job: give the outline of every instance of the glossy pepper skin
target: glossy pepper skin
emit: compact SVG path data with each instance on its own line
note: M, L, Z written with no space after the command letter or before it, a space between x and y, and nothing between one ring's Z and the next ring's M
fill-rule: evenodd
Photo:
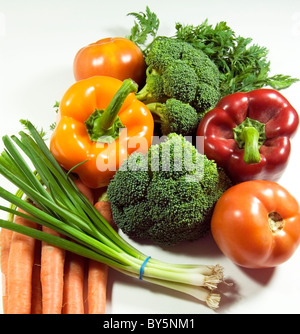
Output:
M215 160L218 165L224 168L233 181L237 183L257 179L274 181L278 180L287 165L291 147L290 139L296 132L299 122L299 118L298 114L285 97L281 95L278 91L271 89L258 89L245 93L239 92L226 96L219 101L215 108L211 110L204 116L199 125L197 131L198 140L203 139L202 152L210 159Z
M76 82L66 91L60 102L56 125L50 141L50 149L53 155L62 167L77 174L83 183L92 188L99 188L108 185L109 181L122 162L134 151L146 152L151 144L154 127L154 121L151 113L145 105L135 98L136 84L130 79L122 81L111 77L101 76L96 76ZM93 135L100 131L100 135L92 139L87 126L91 127L95 126L96 131L92 128ZM124 92L115 100L117 93L121 91L121 85ZM116 124L115 137L111 131ZM104 114L106 124L104 127ZM94 119L91 115L96 115ZM124 85L128 88L123 89Z

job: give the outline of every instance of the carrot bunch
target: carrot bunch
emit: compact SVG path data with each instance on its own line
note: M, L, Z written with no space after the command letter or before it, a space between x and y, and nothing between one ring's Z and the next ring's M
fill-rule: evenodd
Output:
M108 266L99 262L76 254L25 235L2 228L0 232L1 265L2 279L2 290L3 310L4 314L104 314L106 310L106 290L108 274ZM63 237L57 232L45 226L41 227L37 224L21 216L15 216L14 223L37 229L42 229L46 233ZM112 217L109 202L103 201L97 201L94 207L112 224ZM79 189L88 199L92 204L94 201L94 193L77 179L75 183ZM22 210L17 209L21 213L26 213Z

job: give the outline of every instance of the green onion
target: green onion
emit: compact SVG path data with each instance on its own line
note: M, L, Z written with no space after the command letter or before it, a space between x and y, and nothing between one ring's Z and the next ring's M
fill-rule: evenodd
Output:
M0 210L9 213L9 219L0 221L0 227L24 234L83 256L103 263L127 275L191 295L200 300L205 301L210 308L218 308L221 295L213 292L223 280L223 268L218 265L214 266L181 264L173 264L150 258L146 264L143 263L148 257L122 238L76 187L71 175L60 167L35 127L28 121L21 121L28 129L29 133L21 131L18 136L6 136L2 137L5 148L0 157L0 173L19 189L15 195L0 186L0 196L10 203L10 207L0 206ZM13 222L14 215L18 215L50 228L58 232L62 237L54 236L39 230L19 225ZM18 207L22 209L25 213L19 211Z

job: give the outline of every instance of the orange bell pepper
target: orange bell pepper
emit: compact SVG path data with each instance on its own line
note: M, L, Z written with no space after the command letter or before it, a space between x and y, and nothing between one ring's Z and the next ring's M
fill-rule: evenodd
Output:
M77 174L83 183L92 188L98 188L106 186L124 160L135 151L146 153L151 144L154 128L154 121L151 113L147 107L134 96L138 86L131 78L123 81L110 77L102 76L95 76L77 82L68 89L60 102L56 125L50 141L50 149L54 157L63 168Z

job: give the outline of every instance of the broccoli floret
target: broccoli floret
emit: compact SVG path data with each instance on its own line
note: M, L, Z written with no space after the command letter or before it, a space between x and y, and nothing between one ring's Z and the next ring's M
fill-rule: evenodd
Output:
M121 166L115 174L108 187L107 192L111 206L114 220L123 233L136 240L149 240L159 245L174 245L184 241L190 241L198 239L206 235L210 229L210 220L215 204L222 194L231 186L231 182L222 169L218 168L214 161L199 153L196 148L182 136L172 133L166 137L165 141L151 146L147 154L133 153Z
M201 51L194 48L188 44L185 50L182 55L182 61L188 65L196 72L197 76L201 83L204 82L213 87L219 92L220 75L219 71L216 65L210 60L206 54Z
M162 74L164 93L170 98L175 98L185 103L191 103L195 98L197 87L199 81L195 71L187 64L180 60L176 60L166 68L166 69Z
M147 66L151 68L156 70L161 73L175 60L180 59L183 51L183 46L188 43L182 43L181 41L174 39L168 37L158 36L151 44L149 49L148 49L145 61Z
M199 121L198 115L195 109L190 104L182 102L174 98L170 98L164 103L155 102L153 103L147 104L147 106L151 112L155 115L154 120L160 124L161 130L162 135L167 135L171 133L175 133L180 134L184 136L188 136L193 135L198 125Z
M136 94L137 98L145 103L156 102L164 102L169 98L174 98L186 103L191 104L196 110L198 114L203 114L209 109L215 106L220 97L220 87L219 89L220 74L217 67L203 51L195 48L189 43L169 37L157 37L149 46L145 59L147 67L147 77L154 73L162 78L160 82L157 76L155 79L160 84L154 83L152 79L146 81L146 85ZM204 89L201 85L205 84ZM159 89L159 94L156 93Z
M206 112L210 110L211 106L216 104L218 102L221 97L220 92L212 87L212 86L204 82L202 82L202 83L198 85L196 94L195 98L192 103L193 107L197 110L202 110L204 111L200 114L199 115L201 119L204 116Z

